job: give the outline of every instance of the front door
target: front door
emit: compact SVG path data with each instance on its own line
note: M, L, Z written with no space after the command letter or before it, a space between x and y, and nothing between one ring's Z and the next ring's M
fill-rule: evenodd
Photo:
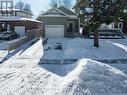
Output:
M68 30L68 35L69 37L73 37L74 31L74 22L73 21L69 21L68 23L67 32Z
M69 32L73 32L73 23L69 23L68 30Z

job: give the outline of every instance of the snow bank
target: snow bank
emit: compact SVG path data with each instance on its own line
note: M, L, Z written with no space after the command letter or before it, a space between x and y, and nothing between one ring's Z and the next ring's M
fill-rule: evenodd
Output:
M119 95L127 93L127 75L126 75L122 72L121 71L110 66L99 62L87 59L81 59L75 64L73 65L77 67L65 77L64 81L61 86L61 95L103 95L114 95L118 94Z

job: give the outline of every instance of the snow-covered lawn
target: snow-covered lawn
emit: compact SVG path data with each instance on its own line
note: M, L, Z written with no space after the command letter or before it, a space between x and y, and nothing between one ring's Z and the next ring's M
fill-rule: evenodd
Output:
M0 95L126 95L127 93L127 68L126 70L127 64L116 64L118 65L112 64L112 65L113 67L97 61L91 60L95 58L101 59L106 58L110 59L111 58L115 59L118 58L123 58L123 59L127 58L127 54L126 47L127 46L126 39L124 40L101 40L101 47L97 49L97 48L92 47L92 40L86 39L78 39L80 38L72 40L73 39L53 39L49 40L47 45L43 48L42 41L40 40L35 43L32 42L28 43L21 47L7 54L7 51L0 51L0 56L4 56L1 59L3 63L0 64ZM79 58L80 60L77 62L73 64L63 65L44 64L40 64L42 58L43 59L49 59L47 58L52 59L59 59L59 60L68 58L75 59ZM119 68L120 70L113 68L114 67ZM107 51L111 51L109 53L105 52ZM121 67L123 67L123 71ZM111 52L112 50L113 54Z
M44 59L58 60L59 59L79 59L83 58L98 59L127 59L127 39L101 39L100 42L100 47L98 48L93 47L93 39L88 39L77 38L73 39L49 39L47 45L44 47L48 48L46 47L51 47L49 50L45 51ZM59 50L52 48L53 47L55 43L59 43L63 44L63 50Z

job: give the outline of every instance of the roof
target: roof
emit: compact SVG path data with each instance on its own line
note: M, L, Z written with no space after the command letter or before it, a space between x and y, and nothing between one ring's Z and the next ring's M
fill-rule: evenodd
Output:
M42 22L34 19L25 18L21 17L10 16L12 17L0 17L0 21L29 21L41 23Z
M46 16L63 16L63 17L67 16L65 13L58 9L54 7L52 7L52 8L48 10L41 15Z
M58 8L53 7L42 14L42 17L70 17L77 18L77 15L75 13L68 9L62 6Z
M68 15L78 15L71 10L63 6L61 6L57 8Z

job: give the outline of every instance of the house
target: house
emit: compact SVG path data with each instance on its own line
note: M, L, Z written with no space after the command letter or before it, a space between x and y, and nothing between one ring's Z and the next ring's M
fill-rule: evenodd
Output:
M104 24L101 25L101 28L116 29L120 29L122 33L127 34L127 22L122 20L118 22L117 23L113 22L112 23L108 25Z
M61 6L57 8L55 8L53 7L42 14L42 23L43 21L42 27L43 33L44 35L42 36L47 37L72 37L79 36L79 33L80 21L76 14L72 11L62 6Z
M125 34L127 34L127 22L122 20L117 23L113 23L111 24L112 26L112 28L117 28L121 29L121 33L122 32Z
M28 13L18 9L16 9L12 6L14 6L14 4L13 0L0 0L0 6L1 4L0 13L0 32L3 32L8 30L9 28L9 31L16 32L21 36L21 37L26 35L26 31L28 30L35 29L39 29L39 26L41 26L41 22L36 20L32 19L32 14Z

